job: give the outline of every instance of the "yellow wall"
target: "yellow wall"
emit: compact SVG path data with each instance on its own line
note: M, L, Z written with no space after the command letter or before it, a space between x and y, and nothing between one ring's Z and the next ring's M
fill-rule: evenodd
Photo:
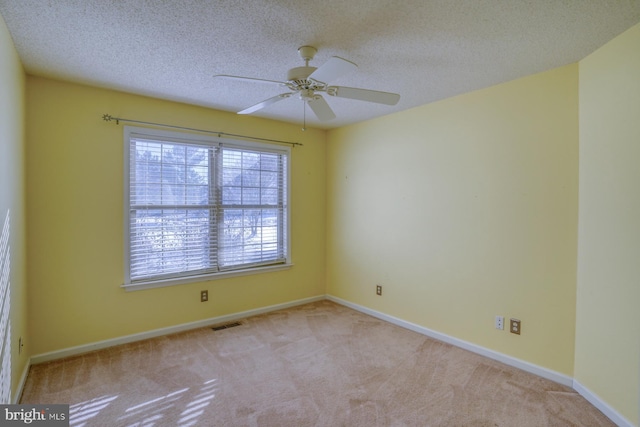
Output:
M575 379L618 411L635 425L639 425L640 389L640 120L640 23L580 62L580 161L580 191L579 240Z
M0 15L0 235L7 220L9 225L9 242L10 262L8 263L11 301L10 307L11 337L11 368L12 395L16 393L19 381L27 365L29 348L31 337L27 335L26 274L25 193L24 160L25 138L24 134L25 122L25 74L12 42L4 21ZM25 345L20 355L18 349L18 341L21 336L24 340ZM7 263L0 259L0 266L7 269ZM3 365L7 355L3 353Z
M27 80L27 138L29 315L34 355L132 334L325 294L325 132L311 129L304 132L297 126L202 108L29 76ZM292 149L291 178L292 268L284 271L126 293L120 286L123 280L123 126L103 121L101 116L106 113L118 117L300 142L305 146ZM209 302L201 303L198 296L201 289L209 289Z
M578 201L578 68L575 64L363 123L330 131L328 140L327 289L329 294L569 376L573 374L576 276L576 252ZM522 320L522 336L494 329L495 314ZM383 297L375 296L374 286L383 284Z

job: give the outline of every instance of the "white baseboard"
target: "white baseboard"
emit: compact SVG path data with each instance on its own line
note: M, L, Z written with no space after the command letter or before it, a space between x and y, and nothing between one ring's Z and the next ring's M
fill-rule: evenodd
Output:
M619 427L637 427L637 426L620 414L613 408L605 402L598 396L590 390L583 386L581 383L574 379L573 382L573 388L583 397L595 407L598 409Z
M274 311L288 308L313 302L324 300L326 296L322 295L279 304L273 305L231 314L178 325L120 337L50 352L37 355L31 357L31 364L37 364L93 351L123 344L185 331L236 320Z
M450 336L380 312L368 308L327 294L327 299L350 308L413 331L464 349L517 368L567 386L572 387L574 379L568 376L498 352Z
M561 384L571 387L620 427L639 427L633 424L595 394L571 377L483 347L415 324L342 299L331 295L322 295L245 311L198 321L97 342L32 356L24 370L14 397L14 403L18 403L31 365L63 358L113 346L208 326L241 319L257 315L319 301L326 299L396 325L467 350Z
M21 398L24 387L28 374L31 364L31 359L29 359L23 371L19 381L17 389L12 399L11 398L11 403L18 404Z
M357 304L327 294L326 299L402 327L481 355L564 385L571 387L619 427L639 427L633 424L595 394L571 377L492 350L429 329Z

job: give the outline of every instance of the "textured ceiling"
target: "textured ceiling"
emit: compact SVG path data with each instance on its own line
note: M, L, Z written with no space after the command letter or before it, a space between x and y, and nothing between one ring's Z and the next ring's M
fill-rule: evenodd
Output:
M325 97L338 117L328 122L318 122L311 111L306 112L308 126L332 128L406 109L578 61L640 20L640 0L394 0L390 1L358 0L224 0L0 0L0 12L8 27L27 73L236 112L284 91L269 84L213 79L214 74L230 74L283 81L289 68L305 65L296 52L300 45L314 45L319 51L310 65L318 67L333 55L358 63L358 70L330 84L400 93L400 102L394 107L353 100ZM303 102L293 97L259 111L253 115L296 123L303 122Z

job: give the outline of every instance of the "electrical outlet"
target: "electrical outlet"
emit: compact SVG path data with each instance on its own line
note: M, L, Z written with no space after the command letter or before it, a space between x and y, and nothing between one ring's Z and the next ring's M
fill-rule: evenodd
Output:
M495 328L501 330L505 329L504 328L504 317L502 316L495 316Z
M382 286L380 285L376 285L376 295L381 296L382 294Z
M521 321L517 319L511 318L510 321L510 332L516 334L520 335L521 333Z
M202 290L201 293L201 302L207 302L208 300L208 290Z

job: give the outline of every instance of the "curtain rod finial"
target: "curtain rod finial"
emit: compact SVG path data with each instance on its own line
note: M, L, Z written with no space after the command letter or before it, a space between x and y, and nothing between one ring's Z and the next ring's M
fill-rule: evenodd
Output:
M111 121L112 120L112 116L108 114L105 114L102 116L103 120L107 121Z

